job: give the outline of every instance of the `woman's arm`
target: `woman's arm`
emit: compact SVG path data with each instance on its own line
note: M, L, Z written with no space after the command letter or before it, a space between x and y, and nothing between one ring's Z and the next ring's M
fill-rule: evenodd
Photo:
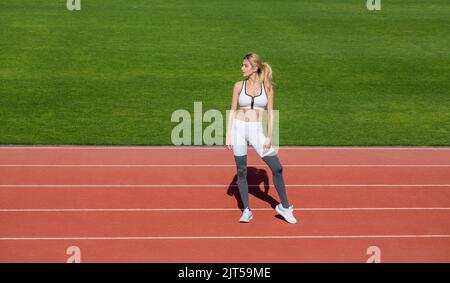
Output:
M274 91L272 86L269 82L266 88L266 92L268 97L267 112L267 138L271 139L272 138L273 124L273 109L274 95Z
M269 151L271 146L272 137L273 123L273 101L274 93L272 85L269 83L266 89L267 97L268 97L267 112L267 134L263 147L263 153L265 153Z
M226 145L228 149L231 149L231 129L233 121L237 107L239 95L242 85L241 87L242 82L236 82L233 89L232 100L228 118L227 128L226 137Z

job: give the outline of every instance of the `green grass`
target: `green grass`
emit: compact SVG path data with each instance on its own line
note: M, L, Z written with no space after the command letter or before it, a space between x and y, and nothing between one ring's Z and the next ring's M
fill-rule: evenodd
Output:
M175 1L121 0L81 0L82 11L72 13L66 9L64 0L1 0L0 6L0 144L171 144L171 132L175 124L170 119L174 110L185 109L193 113L194 101L203 101L203 110L216 109L224 113L230 107L232 84L241 79L240 66L242 56L249 51L260 53L273 67L276 85L275 106L280 112L280 145L450 145L450 2L446 0L382 0L382 10L373 12L367 10L363 0L254 1L222 0Z

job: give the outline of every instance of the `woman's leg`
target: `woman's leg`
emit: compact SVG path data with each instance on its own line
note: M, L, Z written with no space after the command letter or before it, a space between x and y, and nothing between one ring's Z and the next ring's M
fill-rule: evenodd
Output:
M289 208L289 204L286 191L285 184L283 176L283 168L277 155L272 155L274 156L266 156L262 158L265 162L270 168L272 172L273 176L273 181L280 199L281 203L284 208Z
M249 208L248 201L248 194L247 171L247 142L245 137L246 135L246 126L244 122L239 120L234 120L231 132L233 151L237 172L237 182L241 199L243 203L244 209Z
M283 175L283 168L277 155L273 147L273 145L267 153L263 153L263 146L266 138L264 135L262 128L262 123L254 123L249 130L249 140L252 145L255 149L258 154L265 162L271 170L273 175L273 181L280 199L281 203L284 208L288 208L289 206Z
M272 171L274 183L281 201L281 204L277 205L275 209L287 222L293 224L297 223L297 219L293 216L293 206L289 205L286 192L284 181L282 173L283 169L277 155L271 156L266 156L262 159L268 164Z
M234 156L236 164L237 170L237 182L240 194L244 209L249 208L248 201L248 193L247 172L247 155L242 155L244 156Z

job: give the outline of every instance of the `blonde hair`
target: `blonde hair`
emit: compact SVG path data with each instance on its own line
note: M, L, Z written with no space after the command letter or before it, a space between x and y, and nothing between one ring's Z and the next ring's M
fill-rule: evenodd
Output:
M272 69L270 65L266 62L263 62L261 58L258 54L254 53L249 53L245 55L243 59L247 59L252 67L257 67L258 69L258 77L261 82L266 82L266 85L272 88L274 84L273 82L272 75Z

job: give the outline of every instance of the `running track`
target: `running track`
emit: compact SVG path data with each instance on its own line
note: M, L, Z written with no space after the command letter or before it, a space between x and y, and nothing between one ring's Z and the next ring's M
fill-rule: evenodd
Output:
M249 224L239 223L240 211L235 165L231 152L222 147L42 147L0 147L0 262L266 262L450 262L450 148L408 148L282 147L278 154L283 165L289 200L294 206L298 224L292 225L281 219L273 209L278 201L270 170L250 147L248 159L249 200L255 217Z

